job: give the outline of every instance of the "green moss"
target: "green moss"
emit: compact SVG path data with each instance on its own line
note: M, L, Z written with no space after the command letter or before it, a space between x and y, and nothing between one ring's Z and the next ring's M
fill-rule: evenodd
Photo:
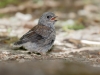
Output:
M72 26L70 26L69 24L68 29L72 29L77 30L86 28L81 24L76 24Z
M4 14L0 14L0 18L4 16Z
M23 0L0 0L0 8L4 7L10 4L17 5Z
M0 18L6 17L10 17L12 15L8 14L0 14Z
M72 25L68 25L68 24L63 26L63 30L68 31L66 30L72 29L70 30L75 30L84 29L85 27L82 23L78 22L74 22L76 23Z

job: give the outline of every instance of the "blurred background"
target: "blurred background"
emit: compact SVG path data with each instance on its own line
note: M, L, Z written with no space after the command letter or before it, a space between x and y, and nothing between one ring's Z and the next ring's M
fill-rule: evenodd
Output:
M99 27L96 25L99 25L100 20L99 15L100 17L100 13L99 8L100 10L99 0L62 0L64 1L58 0L16 0L18 1L10 0L0 0L0 35L1 37L5 36L9 36L11 37L15 36L19 38L20 37L30 29L36 25L40 16L45 12L50 11L50 12L54 12L58 17L58 21L55 26L56 26L56 29L59 34L63 32L65 32L66 35L67 33L67 39L71 37L72 38L76 39L80 39L97 40L98 39L99 41L99 37L96 36L96 33L99 34ZM93 28L93 31L92 29L90 33L90 30L86 28L88 27ZM76 33L74 33L73 34L74 30L76 32L77 31L78 32L77 35L75 37ZM94 33L94 34L91 38L91 34ZM71 35L69 37L70 32L72 32ZM89 30L89 31L83 30L85 29ZM82 31L78 31L77 30L80 30ZM96 38L93 37L97 37L97 39ZM61 36L63 36L62 34Z
M66 59L69 61L80 61L85 63L96 67L100 67L100 0L0 0L0 60L12 60L20 62L28 60L35 59L57 59L61 58L62 59ZM43 13L48 11L53 12L58 16L58 20L56 24L55 23L56 31L56 40L53 47L51 52L49 53L47 57L42 57L35 54L31 55L33 56L27 54L26 51L22 51L21 49L17 50L18 51L12 49L10 45L16 41L24 34L28 31L38 23L38 20Z
M55 13L59 18L58 22L56 24L57 29L64 31L77 30L83 29L87 27L92 25L96 25L99 24L99 20L100 20L99 16L100 11L99 10L99 0L62 0L64 1L58 0L16 0L18 1L10 0L0 0L0 36L16 36L21 37L23 33L28 32L26 31L30 29L36 25L38 21L38 18L45 12L50 11Z

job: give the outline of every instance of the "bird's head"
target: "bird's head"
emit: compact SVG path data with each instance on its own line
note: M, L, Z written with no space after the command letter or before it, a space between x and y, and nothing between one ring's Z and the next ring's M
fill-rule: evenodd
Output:
M55 14L51 12L46 12L40 17L39 22L39 24L46 25L46 26L50 26L50 27L55 24L56 20L57 21L56 17L57 18L57 16L55 16Z

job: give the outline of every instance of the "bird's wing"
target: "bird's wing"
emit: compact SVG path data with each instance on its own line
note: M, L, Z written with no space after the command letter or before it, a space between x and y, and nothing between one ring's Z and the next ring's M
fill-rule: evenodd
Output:
M46 26L41 25L37 25L29 31L24 35L21 37L19 41L15 43L17 45L22 44L28 42L38 42L42 41L48 37L52 31L50 30L52 29Z

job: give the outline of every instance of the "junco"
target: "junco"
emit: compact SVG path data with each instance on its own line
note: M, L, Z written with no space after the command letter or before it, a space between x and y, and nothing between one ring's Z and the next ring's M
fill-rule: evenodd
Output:
M38 24L34 27L21 37L19 41L15 42L14 45L16 47L23 47L31 52L39 53L42 54L46 54L46 52L48 52L51 48L52 47L55 40L56 33L55 32L55 26L54 25L57 20L56 19L57 15L56 17L55 14L51 12L45 12L40 18Z

